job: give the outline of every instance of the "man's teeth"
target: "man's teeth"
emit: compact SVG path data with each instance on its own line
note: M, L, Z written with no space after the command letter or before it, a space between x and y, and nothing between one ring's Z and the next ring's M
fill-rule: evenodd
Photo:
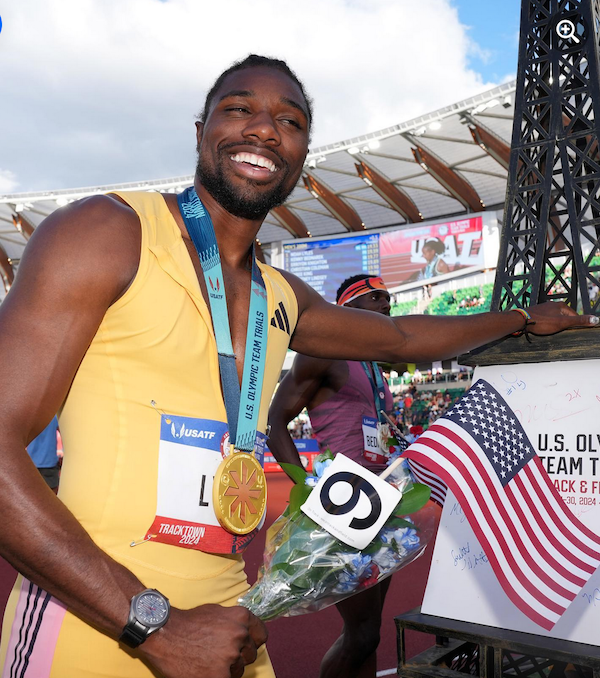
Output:
M277 168L271 160L262 156L250 153L239 153L230 157L234 162L245 163L260 167L266 168L271 172L275 172Z

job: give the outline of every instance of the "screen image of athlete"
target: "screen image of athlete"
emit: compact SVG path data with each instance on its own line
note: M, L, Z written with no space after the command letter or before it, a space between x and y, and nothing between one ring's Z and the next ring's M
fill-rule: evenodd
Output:
M301 467L301 462L286 425L306 407L309 415L313 431L321 450L328 448L335 454L341 453L378 474L386 467L386 457L380 446L378 430L387 425L381 411L390 413L393 406L392 395L378 365L370 362L315 358L297 354L290 370L283 379L271 405L269 416L271 449L278 461L292 461ZM324 657L319 675L323 678L376 678L376 650L379 640L382 610L391 577L382 582L337 604L344 623L343 632ZM360 274L343 281L337 292L337 305L378 313L390 317L390 296L381 277Z
M325 360L412 362L450 357L522 329L527 320L517 311L448 318L410 316L395 319L356 308L333 306L295 276L256 262L252 247L265 216L291 193L300 178L307 153L312 121L311 103L297 77L283 61L251 56L221 74L209 92L196 131L197 163L194 185L179 195L129 192L86 198L55 211L36 229L21 260L15 284L0 307L0 362L8 388L0 394L0 554L20 572L4 615L0 661L1 678L148 678L159 675L168 678L265 678L274 674L264 646L267 634L263 623L235 602L247 588L242 551L257 530L248 517L264 507L264 480L260 468L269 404L287 348ZM26 447L58 411L65 457L58 499L47 486L27 454ZM579 316L564 305L551 303L529 308L533 333L550 334L569 327L595 325L596 317ZM232 462L241 484L238 489L212 481ZM271 316L283 306L289 322L281 329L270 324ZM240 412L252 414L246 423Z

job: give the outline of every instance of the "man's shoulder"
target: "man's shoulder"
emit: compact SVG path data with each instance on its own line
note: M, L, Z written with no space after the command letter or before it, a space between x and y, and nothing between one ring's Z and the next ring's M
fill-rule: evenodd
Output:
M292 290L296 298L298 306L299 314L315 303L326 303L320 295L311 287L299 277L283 269L274 268L284 279Z
M42 240L64 245L75 240L80 251L85 250L87 244L109 239L130 240L139 229L139 220L134 210L119 198L113 195L95 195L83 198L57 210L50 215L37 227L33 238L37 241Z
M129 219L135 218L135 211L121 198L115 194L102 194L82 198L61 209L52 214L63 221L75 220L79 218L94 219L102 220Z
M36 228L26 248L20 270L21 278L34 279L37 271L42 273L49 282L56 274L74 284L82 284L82 281L107 279L110 287L117 285L118 291L128 284L138 266L141 240L140 223L135 211L116 197L105 195L95 195L74 202L53 212Z

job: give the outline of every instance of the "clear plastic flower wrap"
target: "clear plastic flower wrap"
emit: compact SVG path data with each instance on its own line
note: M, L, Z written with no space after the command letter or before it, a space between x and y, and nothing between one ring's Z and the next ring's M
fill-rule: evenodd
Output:
M422 554L436 527L435 513L427 505L430 491L428 487L414 483L405 461L398 463L386 480L403 492L402 499L374 540L365 549L359 550L344 544L299 510L327 464L327 455L322 455L315 465L318 477L308 476L300 468L286 465L286 469L296 482L291 491L289 506L267 531L263 563L260 568L257 581L238 602L265 621L284 616L295 616L323 609L382 581L413 561Z

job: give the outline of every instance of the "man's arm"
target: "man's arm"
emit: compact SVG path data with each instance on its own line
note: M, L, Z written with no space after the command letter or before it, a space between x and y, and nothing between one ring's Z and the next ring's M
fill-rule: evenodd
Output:
M303 468L299 455L287 428L287 424L303 410L312 400L322 385L333 361L313 358L298 354L295 358L291 368L282 381L271 404L269 412L269 423L271 427L269 438L269 448L277 461L294 464Z
M450 358L523 329L525 322L523 316L516 311L494 312L454 317L416 315L391 318L376 313L330 304L301 280L287 272L281 271L295 291L299 307L299 318L290 346L295 351L320 358L358 360L372 360L390 362L418 362ZM580 316L562 302L548 302L527 309L535 323L528 328L534 334L553 334L568 328L597 326L597 316Z
M139 219L131 209L109 197L93 197L53 213L34 233L25 251L14 286L0 307L0 369L6 387L0 391L0 503L0 554L28 578L57 597L74 612L116 638L127 621L131 597L146 587L128 570L117 563L97 547L76 519L47 487L26 452L26 445L43 430L62 404L81 361L109 306L125 292L138 270L141 242ZM188 611L174 610L167 624L140 647L140 653L164 676L176 678L241 675L243 664L253 660L265 635L261 623L243 608L224 609L217 606L205 606Z

